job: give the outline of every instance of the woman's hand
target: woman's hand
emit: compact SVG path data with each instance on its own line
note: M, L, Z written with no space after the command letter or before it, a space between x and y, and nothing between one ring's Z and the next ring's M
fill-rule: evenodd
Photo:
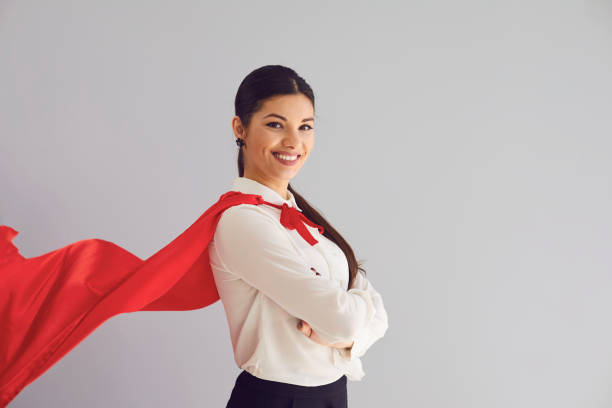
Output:
M308 324L308 323L300 319L297 324L297 328L306 336L317 343L328 346L336 348L351 348L354 342L353 341L347 342L342 342L330 344L321 339Z

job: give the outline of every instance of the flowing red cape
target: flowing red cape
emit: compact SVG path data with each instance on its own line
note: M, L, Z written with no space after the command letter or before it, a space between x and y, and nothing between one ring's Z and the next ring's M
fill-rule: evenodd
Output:
M174 311L199 309L215 303L219 298L209 261L208 248L222 212L232 206L245 203L258 205L267 202L259 195L230 191L224 194L187 229L163 248L145 260L111 242L99 239L85 239L36 257L24 258L11 241L19 232L7 226L0 226L0 406L4 407L25 387L41 375L105 321L116 314L140 311Z

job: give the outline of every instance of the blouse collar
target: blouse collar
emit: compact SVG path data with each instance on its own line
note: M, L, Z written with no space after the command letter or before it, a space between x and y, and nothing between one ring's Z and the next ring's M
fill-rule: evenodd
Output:
M297 206L294 195L288 189L287 192L290 198L287 200L285 199L273 189L250 178L237 176L233 181L232 186L232 190L247 194L257 194L262 196L264 200L276 204L281 205L285 202L289 207L294 207L300 211L302 210Z

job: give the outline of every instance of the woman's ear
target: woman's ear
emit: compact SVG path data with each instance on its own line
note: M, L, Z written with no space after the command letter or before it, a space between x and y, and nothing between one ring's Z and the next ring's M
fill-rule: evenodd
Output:
M235 115L232 119L231 126L232 126L233 134L235 138L240 138L244 139L246 136L246 130L243 125L239 116Z

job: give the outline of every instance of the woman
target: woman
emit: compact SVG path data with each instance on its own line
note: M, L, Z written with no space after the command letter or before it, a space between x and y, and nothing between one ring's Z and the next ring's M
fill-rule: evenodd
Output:
M112 242L99 239L85 239L39 256L25 258L12 241L19 231L0 224L0 399L0 408L7 404L109 318L118 314L139 311L169 311L192 310L208 306L221 298L225 307L237 364L244 370L238 378L228 406L294 406L302 401L307 406L346 406L346 377L359 380L363 374L359 358L387 330L387 316L380 296L361 274L350 246L288 183L301 167L314 145L313 123L314 97L308 85L291 69L279 66L265 66L249 74L240 86L236 99L236 116L233 122L240 150L238 158L239 173L232 190L225 193L188 228L163 248L144 260Z
M235 101L235 115L232 121L233 132L239 147L238 162L239 176L233 181L232 190L248 194L259 194L269 203L292 206L316 224L308 229L318 243L307 242L298 231L285 228L280 221L281 211L274 206L242 204L224 210L209 248L210 263L229 326L236 364L243 370L236 380L227 407L347 407L346 377L358 381L364 375L359 358L377 340L383 336L388 326L387 315L380 295L362 274L351 248L338 232L301 196L289 184L307 160L314 146L314 95L309 85L290 68L270 64L252 71L240 84Z

